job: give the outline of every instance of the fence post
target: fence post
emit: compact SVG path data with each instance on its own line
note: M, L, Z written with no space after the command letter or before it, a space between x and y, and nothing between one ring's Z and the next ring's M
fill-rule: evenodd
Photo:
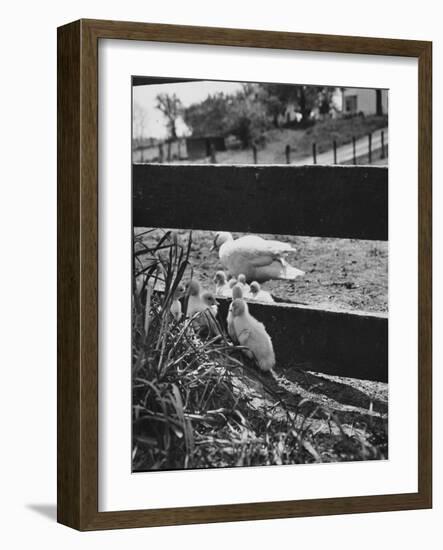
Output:
M159 163L163 163L164 159L164 154L163 145L161 144L160 143L158 147L159 155Z
M210 147L210 161L212 164L216 164L216 152L214 143L211 142Z
M384 159L385 157L385 150L384 135L384 131L381 131L381 159Z
M313 164L317 164L317 158L316 143L313 143L312 146L312 152L313 160Z
M288 143L285 148L286 164L290 164L290 146Z
M257 147L254 143L252 146L253 158L254 165L255 164L257 164Z
M352 137L353 153L353 164L355 165L357 164L356 159L356 140L355 136Z
M168 163L171 162L171 142L172 141L168 140L167 145L167 161Z
M370 165L372 162L372 135L370 132L368 135L368 161Z
M333 142L333 146L334 164L337 164L337 144L335 139Z

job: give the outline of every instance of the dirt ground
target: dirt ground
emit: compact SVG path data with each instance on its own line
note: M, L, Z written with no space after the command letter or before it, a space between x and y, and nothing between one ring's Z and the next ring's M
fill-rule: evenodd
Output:
M293 281L269 281L261 286L271 292L276 301L301 303L339 310L359 310L377 312L388 312L388 242L347 239L265 235L261 234L265 238L273 238L290 243L296 248L296 253L288 259L291 264L304 271L305 275ZM216 271L222 268L217 251L210 252L214 236L212 232L194 230L191 259L194 275L207 290L214 289L213 277ZM165 230L158 230L147 235L146 242L153 244ZM175 230L183 242L187 242L189 230ZM242 233L233 233L236 239ZM137 232L145 231L141 227Z

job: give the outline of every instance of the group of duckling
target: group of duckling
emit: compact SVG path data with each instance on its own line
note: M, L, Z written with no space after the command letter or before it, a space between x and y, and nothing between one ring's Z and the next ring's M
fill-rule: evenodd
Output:
M204 332L212 337L220 336L220 326L216 319L218 312L217 297L232 298L226 321L228 333L234 344L242 346L243 352L249 357L253 358L262 371L271 371L275 364L275 356L271 339L264 325L249 313L248 301L254 301L273 304L274 300L270 293L261 288L260 283L273 279L292 280L305 273L286 262L287 255L296 251L291 245L279 241L266 239L255 235L248 235L235 239L230 232L217 232L214 239L212 250L218 250L219 260L230 276L221 270L216 273L214 279L215 291L203 290L196 279L192 279L187 285L179 284L174 294L170 312L176 321L180 321L183 316L181 299L187 298L187 308L186 315L191 321L193 328L199 333Z
M260 284L256 281L252 281L250 285L247 283L245 275L241 273L237 277L231 277L228 281L225 272L220 270L216 274L214 278L215 286L215 292L216 296L220 296L232 298L234 286L238 286L242 291L242 298L268 303L273 303L274 299L269 292L262 290Z
M235 280L229 289L232 300L229 309L226 321L228 334L234 344L242 346L243 353L255 361L262 371L271 371L275 364L275 356L271 339L266 330L264 325L251 315L244 294L249 285L241 280ZM198 281L193 279L186 285L178 284L171 306L171 313L177 322L183 317L181 301L186 295L188 300L186 315L191 321L193 328L199 333L205 333L212 337L220 336L220 326L216 319L218 313L217 294L211 291L203 291ZM224 272L217 272L217 276Z

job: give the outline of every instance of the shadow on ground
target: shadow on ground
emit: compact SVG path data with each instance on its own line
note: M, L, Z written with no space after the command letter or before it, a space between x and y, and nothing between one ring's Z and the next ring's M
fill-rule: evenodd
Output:
M57 506L54 504L26 504L26 508L33 511L46 518L52 521L56 521L57 517Z

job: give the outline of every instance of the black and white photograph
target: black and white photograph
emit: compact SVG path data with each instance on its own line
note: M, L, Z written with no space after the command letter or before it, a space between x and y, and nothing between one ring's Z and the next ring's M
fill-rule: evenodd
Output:
M387 178L389 152L388 89L339 87L328 85L190 80L132 76L132 244L132 472L167 470L297 465L377 460L388 460L388 234L387 204L378 182ZM361 184L367 191L367 220L352 190Z

